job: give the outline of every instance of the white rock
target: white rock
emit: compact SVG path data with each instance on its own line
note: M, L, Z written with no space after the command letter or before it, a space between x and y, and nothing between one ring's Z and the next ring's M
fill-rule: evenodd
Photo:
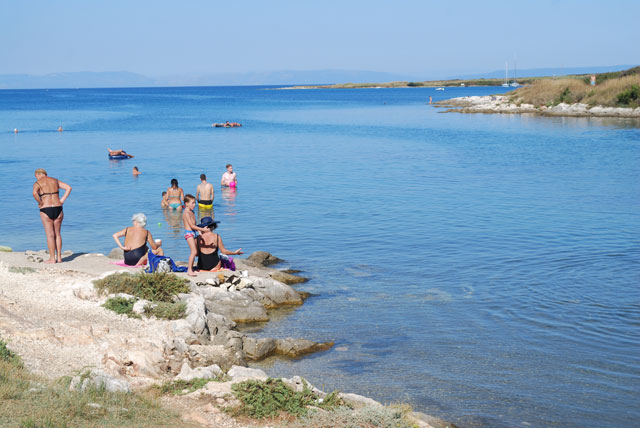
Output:
M233 382L240 382L246 380L254 379L261 380L266 380L268 377L266 373L263 370L245 367L238 366L234 365L228 372L227 374L231 377Z
M133 306L132 311L133 312L140 315L144 313L147 305L151 305L153 306L150 301L143 299L139 299L141 300L136 301Z
M85 300L89 300L93 301L98 299L97 291L95 289L93 283L89 282L78 282L72 286L72 291L75 296L80 299Z
M370 398L362 396L357 394L349 393L340 393L339 396L348 404L357 409L362 407L369 406L382 406L382 404Z
M222 375L223 373L219 366L215 364L205 367L198 367L192 370L188 364L188 363L184 363L181 368L180 372L175 378L185 381L190 381L194 379L201 378L207 379L216 377Z
M120 379L107 375L104 371L97 369L93 369L85 379L81 376L75 376L71 381L69 389L73 391L74 390L83 391L90 387L103 388L107 391L112 392L130 392L130 387L128 382L122 379Z

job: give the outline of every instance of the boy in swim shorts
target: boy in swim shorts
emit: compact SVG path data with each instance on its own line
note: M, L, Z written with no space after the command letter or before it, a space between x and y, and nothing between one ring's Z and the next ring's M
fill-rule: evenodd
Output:
M205 232L209 230L197 226L194 211L196 200L194 196L188 193L184 198L185 208L183 212L184 237L188 244L190 250L190 254L188 262L187 271L187 276L197 276L193 271L193 265L197 252L197 248L195 240L198 232Z

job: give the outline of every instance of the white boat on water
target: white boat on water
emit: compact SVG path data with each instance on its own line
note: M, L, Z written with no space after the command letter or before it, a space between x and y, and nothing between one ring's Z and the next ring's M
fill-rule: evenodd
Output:
M503 84L502 83L502 87L510 87L510 85L508 81L508 62L505 62L505 80Z
M446 89L443 87L439 87L434 90L438 91L443 91Z
M512 87L519 87L520 85L517 81L517 65L514 56L514 79L512 83L509 85Z

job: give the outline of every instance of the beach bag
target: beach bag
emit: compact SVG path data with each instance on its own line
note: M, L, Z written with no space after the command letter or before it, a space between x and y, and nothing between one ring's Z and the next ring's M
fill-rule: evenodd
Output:
M180 267L176 266L173 260L170 257L154 255L150 249L148 255L148 266L146 270L144 270L148 273L159 272L186 272L188 268L184 267Z
M236 268L233 258L228 256L225 254L219 253L219 257L221 261L221 268L226 269L228 269L235 272Z

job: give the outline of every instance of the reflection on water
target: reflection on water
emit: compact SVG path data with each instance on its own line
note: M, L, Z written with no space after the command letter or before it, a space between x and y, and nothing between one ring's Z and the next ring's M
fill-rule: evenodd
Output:
M237 195L237 187L223 187L221 191L223 200L225 204L226 210L225 214L231 216L237 215L235 200Z
M182 230L182 210L176 210L168 208L164 208L163 212L166 222L169 226L171 233L172 237L179 237L183 235Z

